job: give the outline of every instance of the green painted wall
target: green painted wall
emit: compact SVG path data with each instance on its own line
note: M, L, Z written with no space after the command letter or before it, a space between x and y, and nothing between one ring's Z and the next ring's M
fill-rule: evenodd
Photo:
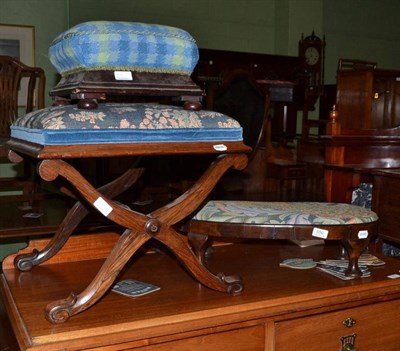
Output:
M207 48L287 55L296 55L298 42L302 33L309 35L313 29L320 36L325 35L327 43L326 50L326 70L325 81L333 84L335 80L338 58L357 58L377 61L379 67L400 69L398 59L400 52L400 28L397 17L400 10L400 0L206 0L42 0L0 0L0 23L34 25L36 29L36 63L46 70L48 80L47 91L57 82L55 72L47 57L47 50L50 43L55 36L69 27L84 21L95 20L118 20L165 24L180 27L190 32L196 39L200 47Z
M368 60L377 62L379 68L400 69L400 27L399 22L400 4L400 0L334 0L336 1L325 0L322 14L323 18L323 30L326 35L327 44L326 51L326 82L335 83L335 75L337 64L339 58L358 59Z
M55 36L68 28L68 15L67 0L0 0L0 23L9 24L31 25L35 27L35 61L36 65L45 69L47 82L46 87L46 91L56 84L57 80L56 73L48 58L48 49L49 45ZM51 99L47 97L47 103L51 104Z
M327 43L326 50L326 68L325 83L335 83L338 58L354 58L378 61L378 67L400 69L400 64L397 59L400 49L400 27L397 22L400 9L400 0L265 0L172 0L168 1L154 0L70 0L70 24L74 25L80 22L97 19L112 20L139 21L177 26L187 30L195 37L200 47L207 48L288 55L297 55L297 46L302 32L307 36L313 29L319 37L325 35Z
M269 53L274 52L274 38L275 28L274 15L275 1L265 0L170 0L166 1L154 0L137 0L133 1L119 0L107 0L103 1L89 0L70 0L70 21L72 25L85 21L96 19L103 20L118 20L165 24L179 27L186 30L192 34L200 47L207 48L235 50Z

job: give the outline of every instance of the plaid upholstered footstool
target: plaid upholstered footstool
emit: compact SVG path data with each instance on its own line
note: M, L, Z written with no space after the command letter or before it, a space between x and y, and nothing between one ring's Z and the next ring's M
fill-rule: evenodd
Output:
M199 55L196 41L189 33L182 29L163 25L131 22L111 21L92 21L79 24L69 29L54 39L49 49L49 58L61 76L60 80L50 93L58 103L63 103L65 99L70 100L77 100L83 108L86 103L90 106L99 101L110 101L117 96L120 102L122 98L132 99L132 96L169 97L181 101L191 101L200 102L203 92L199 86L192 81L191 74L198 61Z

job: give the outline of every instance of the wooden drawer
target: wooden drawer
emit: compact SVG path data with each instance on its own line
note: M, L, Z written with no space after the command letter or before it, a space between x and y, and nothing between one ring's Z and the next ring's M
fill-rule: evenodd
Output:
M120 347L115 346L109 349L111 350L123 350L146 351L189 351L219 351L223 350L236 351L265 351L265 329L264 325L258 325L256 326L222 332L194 337L186 338L174 341L136 348L129 348L129 344L119 345Z
M356 333L355 348L358 351L398 351L400 348L400 323L398 322L400 317L400 301L395 301L375 304L334 312L287 321L276 323L276 328L275 351L286 351L290 350L303 351L321 350L328 351L341 351L341 338ZM351 318L356 322L352 327L346 327L343 323L347 318Z

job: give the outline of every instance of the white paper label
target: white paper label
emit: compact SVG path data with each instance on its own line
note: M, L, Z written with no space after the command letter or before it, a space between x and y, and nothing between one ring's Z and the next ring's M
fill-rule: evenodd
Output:
M368 238L368 231L366 230L362 230L358 232L358 238L360 239L364 239Z
M314 228L313 227L312 236L324 239L327 239L328 237L328 230L326 230L319 228Z
M132 73L131 71L114 71L114 76L116 80L121 81L131 81L133 80Z
M227 150L227 146L223 144L217 144L219 145L214 145L213 148L217 151L225 151Z
M112 211L113 210L112 208L103 198L99 197L93 204L103 215L107 217Z

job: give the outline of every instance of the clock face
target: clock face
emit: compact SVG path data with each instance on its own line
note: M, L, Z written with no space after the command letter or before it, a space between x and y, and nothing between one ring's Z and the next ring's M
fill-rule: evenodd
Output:
M306 63L311 66L317 64L319 60L320 57L319 52L315 47L310 47L305 50L305 55Z

